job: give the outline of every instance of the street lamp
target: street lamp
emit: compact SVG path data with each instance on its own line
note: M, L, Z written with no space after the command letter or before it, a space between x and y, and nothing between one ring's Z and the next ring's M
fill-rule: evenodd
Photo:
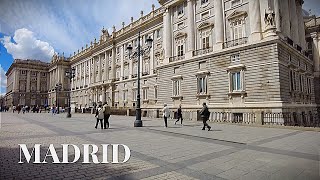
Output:
M137 97L136 115L136 119L134 123L134 127L142 127L141 113L140 100L140 56L149 53L152 46L152 42L153 40L149 37L150 38L146 39L147 45L148 46L144 49L141 48L140 43L141 36L139 31L138 40L138 44L137 51L132 54L131 55L133 48L130 44L127 48L127 49L129 52L129 58L131 59L138 58L138 62L137 79L138 88Z
M71 69L66 70L66 74L65 74L68 79L69 77L70 83L70 88L68 96L68 109L67 118L71 118L71 84L72 80L75 76L75 68L71 68Z
M58 92L60 92L62 88L62 84L61 83L57 83L55 87L56 95L56 100L57 110L57 114L59 114L59 105Z

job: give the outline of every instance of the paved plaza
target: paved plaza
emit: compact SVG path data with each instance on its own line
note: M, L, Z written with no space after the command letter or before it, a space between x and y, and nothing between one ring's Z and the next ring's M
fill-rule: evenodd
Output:
M35 114L31 113L23 114L1 113L0 146L0 179L97 179L179 179L183 180L194 179L230 179L259 180L268 179L291 180L319 180L320 133L316 131L307 131L303 129L292 129L257 127L242 126L227 124L212 124L213 131L202 131L201 122L185 121L184 126L174 125L174 121L170 119L168 128L164 128L162 119L143 119L144 127L134 129L133 124L135 117L119 116L110 116L111 128L104 130L94 128L95 122L94 116L90 114L75 114L69 119L65 118L65 114L53 115L46 113ZM61 144L75 144L79 147L83 144L125 144L131 149L131 157L128 162L121 164L83 164L80 160L73 164L26 164L19 164L19 144L26 144L29 148L36 144L41 144L46 151L49 144L53 144L57 147L61 147ZM57 148L58 155L62 152Z

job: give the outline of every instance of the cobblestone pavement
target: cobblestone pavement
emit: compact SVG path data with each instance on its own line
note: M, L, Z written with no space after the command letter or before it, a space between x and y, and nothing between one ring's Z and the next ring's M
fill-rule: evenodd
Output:
M104 130L94 128L95 122L93 115L87 114L73 114L72 118L67 119L64 114L54 115L45 113L35 114L31 113L23 114L1 113L0 142L0 179L128 179L179 179L183 180L196 179L228 179L261 180L265 179L294 180L319 179L320 163L320 132L273 128L254 127L220 124L212 124L213 131L201 131L201 122L185 121L183 126L174 124L173 120L169 120L169 128L163 128L163 121L159 119L143 119L144 127L134 129L133 124L135 117L117 116L110 116L111 128ZM83 144L125 144L131 149L131 157L128 162L121 164L83 164L81 160L73 164L35 164L29 163L19 164L20 152L18 144L26 144L29 148L37 144L42 144L41 155L43 159L50 143L54 144L58 155L61 159L62 149L60 144L76 144L79 148ZM124 154L120 152L120 160ZM69 154L71 160L73 154ZM49 163L51 158L47 157Z

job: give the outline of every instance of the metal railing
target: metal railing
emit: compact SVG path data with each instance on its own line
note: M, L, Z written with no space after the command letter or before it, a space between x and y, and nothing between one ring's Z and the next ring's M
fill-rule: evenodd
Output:
M279 113L263 113L263 117L262 122L263 124L274 125L294 126L313 127L320 127L320 121L317 113L307 112L308 113L302 112L303 113L289 112L281 112Z
M174 56L169 58L169 62L179 61L180 60L185 59L185 55L182 55L178 56Z
M193 56L196 56L211 53L209 52L213 52L213 47L209 47L207 48L201 49L193 51Z
M243 44L246 44L248 42L248 38L246 37L242 37L244 38L241 38L225 42L224 43L224 48L227 48Z

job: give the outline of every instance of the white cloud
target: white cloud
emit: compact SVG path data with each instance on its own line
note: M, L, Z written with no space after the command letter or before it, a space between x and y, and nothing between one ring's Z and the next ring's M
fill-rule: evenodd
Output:
M1 65L0 66L0 94L5 94L6 84L7 86L7 81L5 73L6 73ZM4 89L4 92L1 91Z
M6 36L2 39L4 45L8 52L8 53L12 54L13 58L16 59L35 59L39 60L48 61L50 60L54 53L54 50L52 46L48 43L40 40L35 37L33 32L25 28L23 28L15 31L13 38L14 39L15 43L11 42L11 37L7 36Z

